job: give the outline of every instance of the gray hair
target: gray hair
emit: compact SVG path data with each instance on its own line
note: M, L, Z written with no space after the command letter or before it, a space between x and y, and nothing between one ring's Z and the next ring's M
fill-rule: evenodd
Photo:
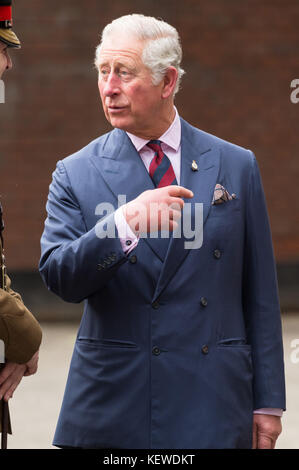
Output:
M104 28L101 37L101 41L96 50L95 65L98 69L99 55L102 44L107 37L113 33L118 32L123 32L134 37L138 40L144 41L148 41L143 50L142 56L142 60L145 66L151 70L153 84L156 85L161 82L168 68L172 66L176 68L178 72L178 77L174 92L174 95L179 90L181 79L185 72L180 66L182 58L182 51L179 34L175 28L162 20L140 14L126 15L114 20Z

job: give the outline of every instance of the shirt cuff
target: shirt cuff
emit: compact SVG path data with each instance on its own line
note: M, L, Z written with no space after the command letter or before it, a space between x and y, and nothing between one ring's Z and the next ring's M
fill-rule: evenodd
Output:
M283 415L283 411L282 409L274 408L261 408L263 409L258 409L253 412L255 414L265 414L277 416L281 417Z
M122 207L119 207L114 214L114 219L116 227L118 232L118 236L120 240L121 246L125 254L129 253L138 245L139 238L132 230L126 220L123 214Z

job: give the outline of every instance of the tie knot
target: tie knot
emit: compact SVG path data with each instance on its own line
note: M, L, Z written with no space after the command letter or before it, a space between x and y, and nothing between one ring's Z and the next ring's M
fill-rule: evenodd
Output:
M163 143L159 140L150 140L147 144L147 146L156 152L159 152L157 151L161 150L161 143Z

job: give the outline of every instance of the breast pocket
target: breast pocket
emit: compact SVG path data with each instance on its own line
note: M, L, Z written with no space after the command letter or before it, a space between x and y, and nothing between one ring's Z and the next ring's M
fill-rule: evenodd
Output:
M232 214L232 215L236 212L240 211L240 200L238 199L234 199L220 204L212 204L211 207L209 214L209 218L220 217L226 217Z
M239 200L233 200L220 204L211 206L206 223L204 227L204 236L208 239L218 242L232 238L239 237L242 232L243 222L242 213Z

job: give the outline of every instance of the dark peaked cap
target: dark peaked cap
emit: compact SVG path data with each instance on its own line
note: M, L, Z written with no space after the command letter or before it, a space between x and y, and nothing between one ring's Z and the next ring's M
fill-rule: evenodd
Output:
M20 48L21 44L17 36L12 30L12 0L0 0L0 41L6 44L10 47L16 48Z

